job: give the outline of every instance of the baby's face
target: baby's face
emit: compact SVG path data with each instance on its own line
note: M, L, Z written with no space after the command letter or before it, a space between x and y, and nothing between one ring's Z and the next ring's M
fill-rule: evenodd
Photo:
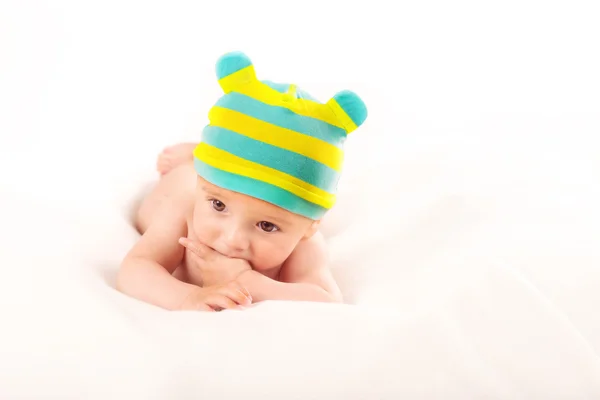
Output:
M220 188L198 177L193 219L194 231L202 243L229 257L247 260L256 271L267 270L281 265L290 255L300 241L311 236L317 229L317 222L285 210L271 204L249 196Z

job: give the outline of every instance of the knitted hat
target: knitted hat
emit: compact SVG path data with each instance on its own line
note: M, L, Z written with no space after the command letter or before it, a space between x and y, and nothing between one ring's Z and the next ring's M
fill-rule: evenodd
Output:
M341 91L324 104L319 102L292 84L282 84L258 80L252 63L244 53L232 52L224 55L217 61L216 71L219 84L225 93L209 111L209 123L202 132L201 143L194 149L194 163L197 174L217 186L254 197L314 220L320 219L335 204L337 186L342 167L344 143L348 135L364 122L367 116L366 106L354 92Z

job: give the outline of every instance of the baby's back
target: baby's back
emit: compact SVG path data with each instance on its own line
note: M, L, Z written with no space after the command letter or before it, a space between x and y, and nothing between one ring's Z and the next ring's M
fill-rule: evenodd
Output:
M173 169L163 176L152 192L145 200L138 211L136 228L142 235L151 223L153 218L159 210L169 213L173 213L174 219L183 213L187 216L191 214L193 207L193 202L197 179L197 175L191 163L185 163ZM172 206L176 203L177 207Z

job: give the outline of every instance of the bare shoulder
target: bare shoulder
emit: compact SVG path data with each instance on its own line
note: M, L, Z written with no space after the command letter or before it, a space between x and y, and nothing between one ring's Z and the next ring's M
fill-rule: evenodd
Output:
M319 231L310 238L299 243L299 244L286 261L280 270L279 280L283 282L294 283L310 283L318 285L341 301L341 293L334 279L330 269L328 251L324 237Z
M306 261L311 260L313 265L319 264L327 264L328 260L328 254L325 240L321 232L316 232L313 236L308 239L301 241L286 261L284 267L297 269L302 265L308 265ZM308 268L307 266L303 268Z

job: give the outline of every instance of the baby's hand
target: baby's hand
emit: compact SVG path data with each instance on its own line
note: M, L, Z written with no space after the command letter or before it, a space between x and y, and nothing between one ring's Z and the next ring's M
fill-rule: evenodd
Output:
M191 292L180 306L180 310L207 311L219 311L225 309L239 309L246 305L252 304L252 299L248 291L236 282L232 282L226 285L221 285L205 287L198 287Z
M235 280L243 273L252 269L249 263L245 260L227 257L207 246L201 243L183 237L179 239L179 243L189 250L191 254L190 260L192 264L191 266L199 270L202 278L203 286L210 286L224 284Z

